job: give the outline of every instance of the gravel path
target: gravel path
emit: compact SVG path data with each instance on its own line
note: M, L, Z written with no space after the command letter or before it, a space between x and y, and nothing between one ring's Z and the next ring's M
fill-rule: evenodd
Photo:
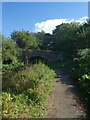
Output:
M55 87L53 91L50 95L49 105L47 114L43 117L48 118L78 118L85 117L86 115L83 104L80 101L78 97L79 95L78 96L78 91L76 87L75 87L73 83L68 76L61 74L63 73L59 71L58 73L57 71L57 78L55 82Z

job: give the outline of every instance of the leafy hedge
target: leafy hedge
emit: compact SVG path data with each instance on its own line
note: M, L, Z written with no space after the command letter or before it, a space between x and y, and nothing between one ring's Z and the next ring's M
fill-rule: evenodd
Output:
M75 58L74 59L74 67L72 69L71 73L71 77L79 82L79 85L80 87L87 96L89 96L90 96L90 61L89 63L90 59L90 49L80 49L82 50L78 50ZM85 98L88 99L87 97Z
M6 80L5 76L3 79L3 83L4 85L4 79L6 83L7 82L8 82L7 85L8 85L7 89L4 89L3 93L2 94L2 100L3 108L2 106L3 112L2 110L3 116L4 117L21 117L23 113L27 116L27 113L29 117L33 116L37 116L38 117L42 115L45 110L43 110L45 105L46 105L47 101L48 95L52 89L53 87L53 79L55 79L55 72L49 68L49 67L42 63L38 63L26 68L25 70L19 71L16 73L10 76L6 76L8 77L7 79L9 79L6 82ZM3 88L5 88L5 86L3 85Z

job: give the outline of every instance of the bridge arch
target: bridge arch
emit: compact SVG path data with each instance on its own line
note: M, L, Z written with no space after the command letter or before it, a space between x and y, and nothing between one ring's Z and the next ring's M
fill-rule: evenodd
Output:
M38 62L40 60L47 63L50 63L54 61L62 61L63 59L61 58L63 58L62 54L59 53L58 55L58 52L44 51L46 50L41 51L43 50L29 50L27 51L21 51L21 53L23 57L24 59L25 57L24 62L28 64L28 63L37 61Z
M44 63L48 63L48 59L44 56L38 55L34 55L28 58L28 63L38 63L40 61Z

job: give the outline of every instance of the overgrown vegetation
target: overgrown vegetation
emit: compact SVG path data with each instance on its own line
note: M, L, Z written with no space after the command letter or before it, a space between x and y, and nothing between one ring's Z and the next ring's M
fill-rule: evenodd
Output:
M89 96L90 92L90 62L89 64L90 58L90 49L80 49L82 50L78 50L76 55L77 55L73 60L74 64L74 68L73 66L71 73L71 77L79 82L80 86L80 87L83 91L85 94ZM87 96L86 99L88 99Z
M21 117L19 116L24 114L22 113L29 114L28 118L29 117L37 117L42 116L44 111L43 110L46 104L47 100L47 98L53 86L53 81L55 78L55 72L49 68L49 67L44 64L40 63L36 64L35 64L28 67L24 70L19 71L15 73L10 72L10 74L8 73L4 74L3 83L3 90L2 97L3 95L2 101L3 105L2 107L3 113L3 117Z
M3 105L3 117L9 117L7 118L14 117L35 117L35 116L39 117L39 116L43 115L44 110L46 105L47 97L53 85L53 81L52 81L55 77L55 72L49 68L49 67L44 64L40 63L36 63L32 65L28 63L28 60L27 55L29 50L48 50L52 52L58 52L61 56L62 54L62 60L57 63L53 63L53 68L57 68L57 66L59 70L61 67L68 68L68 74L72 77L72 81L73 79L78 82L80 89L83 93L85 97L83 99L90 101L90 97L90 47L90 22L89 18L86 22L82 24L74 22L72 23L66 23L56 26L56 30L53 30L53 35L44 33L46 32L31 33L27 31L21 30L23 31L14 31L9 38L6 38L2 37L2 58L3 66L2 64L3 74L3 91L2 95ZM24 59L23 54L25 54L25 58Z
M74 79L79 85L80 89L83 93L84 94L84 98L82 98L86 100L86 103L89 103L90 99L90 61L89 63L90 59L90 20L88 19L86 23L82 24L75 23L65 24L60 25L56 27L53 34L54 40L53 45L54 43L53 50L57 50L60 51L61 54L63 54L63 61L56 66L57 67L59 65L61 67L67 68L68 73L72 79L72 80Z

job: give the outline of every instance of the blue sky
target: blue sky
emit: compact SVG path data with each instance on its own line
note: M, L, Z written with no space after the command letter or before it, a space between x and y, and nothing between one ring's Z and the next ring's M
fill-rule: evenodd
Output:
M2 27L2 3L0 1L0 19L1 17L0 22L0 33L1 35Z
M31 31L35 31L36 28L34 27L37 27L41 29L42 26L39 26L43 24L44 28L46 22L50 23L51 21L48 22L47 20L52 20L52 21L56 19L77 19L82 18L86 16L88 16L88 2L49 2L41 2L43 3L37 2L3 2L2 5L2 26L3 36L4 34L7 38L10 35L13 30L22 30L22 29ZM55 20L54 23L56 23Z

